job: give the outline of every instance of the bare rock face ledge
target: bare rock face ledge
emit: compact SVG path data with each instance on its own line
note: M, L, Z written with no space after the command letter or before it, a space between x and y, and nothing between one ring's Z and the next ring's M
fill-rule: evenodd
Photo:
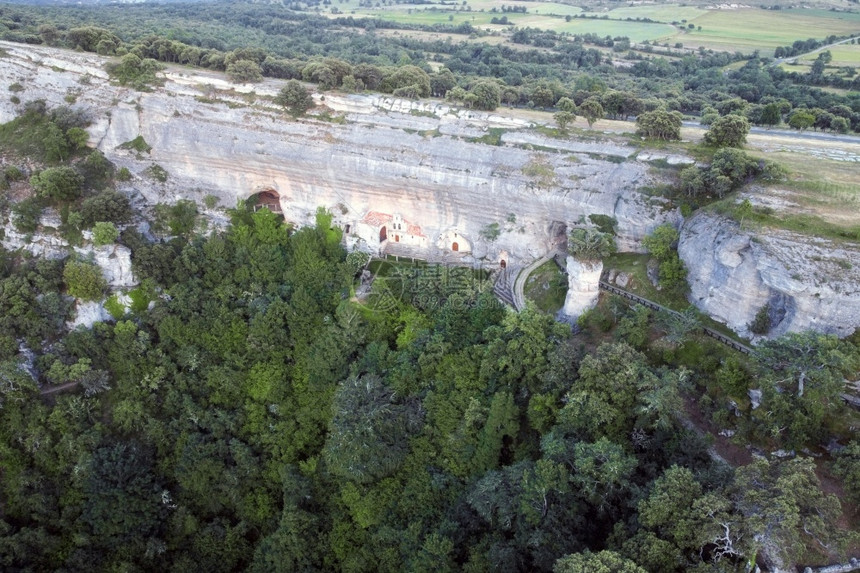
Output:
M782 230L769 230L765 233L749 233L740 229L738 223L709 213L698 213L682 225L678 252L687 267L691 291L690 299L697 307L742 335L752 336L749 327L759 310L767 305L771 326L768 336L778 336L790 331L812 330L844 336L850 335L860 324L860 247L851 243L838 244L830 240L806 236Z

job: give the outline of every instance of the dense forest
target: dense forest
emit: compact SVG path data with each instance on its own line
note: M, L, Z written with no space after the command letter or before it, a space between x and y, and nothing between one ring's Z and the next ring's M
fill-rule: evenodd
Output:
M130 175L87 146L87 110L20 101L20 116L0 128L0 215L6 228L30 235L54 232L74 247L118 245L129 249L138 286L125 295L110 292L98 266L81 253L54 260L0 248L0 567L5 571L366 571L743 572L761 560L787 565L828 563L858 552L857 505L860 500L860 444L841 393L860 369L860 333L848 339L806 331L762 342L747 356L703 336L695 311L668 316L608 295L573 326L531 307L517 314L494 298L488 275L470 269L377 261L346 249L329 213L320 208L314 227L296 228L249 200L224 210L230 224L211 228L193 201L141 207L117 190ZM487 110L504 102L596 117L640 117L639 128L652 139L673 138L684 112L701 114L715 140L708 166L682 170L678 193L724 195L772 168L730 147L754 123L774 125L803 113L803 127L841 131L860 128L860 97L827 92L760 59L705 51L683 57L642 59L627 70L611 66L605 48L630 49L624 38L570 37L523 29L515 40L534 49L377 36L382 21L329 20L265 4L215 3L206 5L104 6L92 10L0 6L0 39L72 48L118 56L110 70L116 82L150 90L163 63L220 69L239 82L265 76L314 82L322 89L385 91L406 97L438 95ZM664 225L645 241L668 288L686 288L675 229ZM570 234L571 254L600 258L609 248L612 220L595 220L602 232ZM85 301L103 301L112 319L72 329L68 322ZM708 431L722 429L726 449L751 458L738 467L721 458ZM372 266L377 274L369 295L355 296L362 272ZM45 229L42 214L56 214L57 228ZM144 153L146 144L140 137L126 145Z
M34 196L2 207L16 229L32 229L46 207L60 212L65 239L79 245L89 229L95 242L128 246L140 284L125 304L114 296L106 303L115 319L70 331L66 325L76 300L103 300L107 290L99 270L83 256L52 261L3 250L0 278L0 460L0 562L5 571L302 570L387 571L744 571L761 551L786 564L835 559L857 540L841 523L842 503L821 489L814 457L760 457L737 470L713 456L708 439L685 419L695 410L764 448L816 448L839 430L846 408L839 397L845 376L859 367L855 343L808 332L763 343L751 359L698 335L696 327L611 298L583 318L577 331L532 308L516 314L494 299L485 275L468 269L401 265L379 275L370 298L356 300L352 289L368 257L343 250L341 232L322 209L313 228L292 229L275 213L243 203L230 210L229 228L205 231L193 202L157 206L148 214L155 236L147 237L126 197L112 190L122 172L80 142L83 115L31 103L25 114L0 128L5 157L35 157L44 167L29 179ZM860 495L860 443L843 448L832 466L853 501ZM3 169L3 188L20 191L24 169L8 163ZM750 388L761 390L761 408L741 406ZM657 254L659 236L648 243Z
M454 25L419 25L344 16L332 19L271 4L213 2L200 11L199 4L120 5L70 9L13 5L0 6L0 39L61 46L117 56L132 54L139 58L227 71L237 81L253 81L263 76L314 82L322 89L383 91L406 97L444 96L457 86L470 95L459 102L487 110L503 104L552 109L565 96L579 106L586 100L597 100L608 117L626 117L661 108L702 116L717 112L741 114L757 125L773 125L785 122L794 127L848 132L860 130L860 97L856 91L842 94L821 87L860 89L860 76L852 69L839 74L822 74L826 52L809 73L786 71L765 58L710 50L654 52L649 44L634 52L626 37L602 37L592 34L574 35L520 27L511 36L511 46L465 41L470 35L479 39L482 32L465 23ZM377 34L378 30L397 27L447 33L463 39L458 41ZM783 56L822 42L801 40L777 51ZM777 116L763 112L768 105L779 107ZM727 64L744 61L743 67L726 69ZM791 124L791 118L798 113L805 119ZM623 59L625 65L613 66L613 59ZM807 126L806 115L814 119Z

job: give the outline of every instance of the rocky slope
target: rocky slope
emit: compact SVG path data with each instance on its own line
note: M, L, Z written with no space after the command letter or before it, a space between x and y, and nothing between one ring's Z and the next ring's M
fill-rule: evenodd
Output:
M679 254L689 271L688 278L691 288L691 301L702 310L741 334L750 336L749 325L763 306L768 305L772 326L769 336L777 336L786 332L810 329L842 336L850 335L860 324L860 245L849 243L836 244L831 241L776 230L753 234L742 231L736 223L708 213L700 213L685 222L681 229Z

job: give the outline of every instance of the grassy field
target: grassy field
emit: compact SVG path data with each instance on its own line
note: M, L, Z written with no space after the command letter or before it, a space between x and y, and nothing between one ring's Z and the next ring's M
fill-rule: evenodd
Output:
M788 214L809 215L816 216L833 225L843 228L857 228L860 224L860 176L855 162L835 161L802 153L783 151L764 153L749 150L750 155L773 161L783 166L789 173L788 181L776 187L782 200L790 204L780 209Z
M786 181L765 186L750 186L745 191L756 208L754 213L746 219L748 225L756 227L775 227L811 236L826 238L839 242L860 240L860 179L856 162L831 160L817 154L821 149L804 152L797 150L771 150L766 152L747 146L746 152L754 157L774 162L782 166L789 173ZM709 206L720 213L739 219L736 197L730 196Z
M848 13L819 10L787 10L773 11L756 8L745 8L732 10L711 10L689 21L697 26L695 30L680 31L665 40L682 42L687 47L703 47L717 50L750 52L757 49L765 56L772 56L776 47L789 45L796 40L812 37L823 38L831 34L848 35L860 32L860 13Z
M569 23L563 19L548 20L542 24L535 21L529 25L553 30L557 32L564 32L572 34L584 34L591 33L600 36L626 36L635 42L641 42L647 40L655 40L673 33L675 28L667 24L620 21L616 20L572 19Z
M632 18L630 19L644 18L667 23L684 20L690 21L695 18L706 14L707 10L699 7L691 6L684 6L673 4L662 4L658 5L636 6L625 6L617 8L607 12L586 12L586 14L593 15L608 15L612 18L621 19Z
M572 5L553 2L531 2L495 0L468 0L466 5L473 11L484 11L489 12L494 8L501 13L502 6L509 7L525 7L529 13L548 15L552 14L564 16L567 15L577 15L582 13L582 8Z
M832 60L827 67L856 66L860 65L860 44L841 44L826 49L832 54ZM817 59L822 50L802 58L798 58L798 62L802 64L810 64Z
M572 34L596 34L600 36L626 36L635 42L654 41L683 44L688 48L702 47L716 50L750 52L758 50L765 56L772 56L775 48L809 37L822 38L832 34L840 35L860 34L860 13L833 12L817 9L767 10L748 8L717 10L702 7L667 4L647 6L624 6L602 12L585 12L598 18L564 18L582 13L581 7L553 2L514 2L502 0L472 0L463 5L426 5L398 4L376 8L360 7L357 0L348 0L335 6L340 13L412 24L460 24L466 21L479 28L502 31L509 27L490 23L492 19L504 16L515 26L536 28ZM860 64L860 46L843 45L833 48L834 66ZM502 13L503 7L524 6L527 13ZM677 27L669 23L682 21L695 27L689 30L685 25ZM655 22L637 22L636 18L653 20Z
M520 2L507 0L472 0L463 5L415 5L399 4L375 8L359 7L359 0L348 0L335 6L341 14L370 17L411 24L459 24L465 22L484 29L503 31L510 28L490 23L492 19L504 16L516 26L544 29L573 34L593 33L602 36L628 36L633 42L656 41L673 44L679 42L688 48L702 47L716 50L750 52L758 50L765 56L771 56L775 47L789 45L798 39L823 38L832 34L839 35L860 34L860 13L833 12L820 9L788 9L776 11L753 8L710 10L704 7L669 4L642 6L624 6L601 12L585 12L599 18L564 18L582 13L581 7L553 2ZM860 46L844 45L832 49L834 66L860 64ZM503 13L501 7L524 6L527 13ZM694 25L693 29L669 23L682 22ZM650 22L635 21L637 18L654 20Z
M506 16L510 23L519 27L529 27L573 34L596 34L600 36L626 36L636 42L656 39L671 34L676 28L666 24L618 21L614 20L574 19L567 21L564 16L567 6L556 4L546 4L546 13L529 5L529 13L494 13L487 11L474 11L450 10L443 7L430 7L426 6L411 8L402 5L383 9L356 8L348 11L339 5L338 10L354 16L362 16L382 19L407 24L447 24L456 25L466 22L483 29L503 31L509 27L492 23L492 19Z
M593 33L602 36L626 36L637 42L652 40L672 34L676 29L666 24L625 21L625 18L647 17L662 22L669 21L670 10L665 7L650 7L616 15L614 11L608 14L610 20L574 18L567 22L565 16L576 16L582 12L581 8L566 4L551 2L515 2L500 0L472 0L465 5L470 11L462 10L463 5L398 5L375 8L360 7L357 0L348 0L335 6L341 14L370 17L411 24L456 24L466 22L482 28L504 30L506 26L490 24L492 19L506 16L510 22L519 27L531 27L575 34ZM502 13L503 7L522 6L528 9L526 13ZM695 14L703 11L695 9L683 13Z

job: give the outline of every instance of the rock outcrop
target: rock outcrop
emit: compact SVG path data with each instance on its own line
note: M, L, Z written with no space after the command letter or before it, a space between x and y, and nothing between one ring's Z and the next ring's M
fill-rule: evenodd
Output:
M860 246L851 243L837 244L829 240L800 235L786 231L770 230L766 234L743 232L737 223L712 214L700 213L685 222L682 227L678 252L687 268L691 291L690 300L700 309L744 336L751 336L749 325L763 306L769 305L771 328L767 336L778 336L790 331L813 330L845 336L850 335L860 324Z
M101 268L104 277L110 287L114 288L135 287L138 283L132 271L131 252L129 248L123 245L112 244L97 247L75 248L76 252L86 259L90 259Z
M599 297L599 283L603 268L602 261L587 262L580 261L571 256L567 256L566 263L566 268L568 275L568 288L562 313L568 317L576 318L596 305Z
M78 327L91 328L95 323L107 321L112 318L105 309L102 303L93 301L76 301L74 318L67 325L70 330Z

